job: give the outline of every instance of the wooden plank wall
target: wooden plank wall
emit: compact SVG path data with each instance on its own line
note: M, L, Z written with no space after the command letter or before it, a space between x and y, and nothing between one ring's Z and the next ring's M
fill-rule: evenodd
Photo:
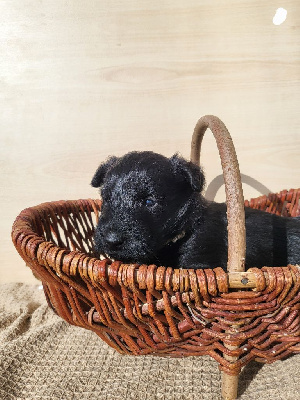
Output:
M192 131L198 118L206 114L215 114L225 122L234 139L243 177L245 198L255 197L261 193L299 186L300 122L299 109L300 101L300 49L299 34L300 2L295 0L287 0L283 3L276 0L256 1L227 0L213 1L191 0L135 0L69 1L1 0L0 7L0 102L1 223L0 282L15 281L34 282L31 272L26 268L11 244L10 231L14 219L22 209L45 201L93 197L99 194L88 185L99 162L112 154L121 155L131 150L154 150L169 156L177 151L188 158ZM224 200L224 188L220 179L221 169L216 146L210 134L206 136L203 148L202 161L207 177L209 197ZM272 20L277 8L283 6L287 11L287 19L280 25L274 25Z

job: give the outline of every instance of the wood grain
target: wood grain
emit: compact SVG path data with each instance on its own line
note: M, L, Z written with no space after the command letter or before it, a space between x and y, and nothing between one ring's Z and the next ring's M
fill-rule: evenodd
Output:
M288 13L286 21L277 27L271 22L276 10L283 5L277 1L240 1L150 0L120 2L116 0L63 2L59 1L3 0L0 4L0 95L1 113L0 124L1 144L0 152L1 178L1 223L0 282L13 281L33 282L34 279L15 251L10 239L11 226L16 215L26 207L52 200L94 197L98 195L88 184L98 164L110 154L120 155L131 150L155 150L168 156L178 151L188 158L192 132L197 121L202 115L213 114L222 119L233 137L242 174L257 181L272 191L299 186L298 167L300 150L299 109L300 92L299 31L300 4L296 0L283 2ZM204 139L201 159L209 182L222 173L216 146L212 137ZM259 191L246 184L243 189L245 198L257 196ZM217 193L217 200L224 200L224 186Z

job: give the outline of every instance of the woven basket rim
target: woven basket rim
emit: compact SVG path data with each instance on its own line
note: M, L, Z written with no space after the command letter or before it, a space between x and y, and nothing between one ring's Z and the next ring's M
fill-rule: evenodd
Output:
M36 259L45 266L51 267L56 274L64 281L70 283L69 278L80 277L94 284L107 278L113 281L115 285L119 286L115 276L117 269L121 267L132 275L132 280L131 285L139 284L141 274L145 274L151 270L154 275L158 270L162 275L168 274L168 278L172 283L172 291L175 289L181 292L184 292L191 287L189 271L193 271L197 274L202 274L207 279L217 279L219 292L228 292L229 288L229 276L234 274L223 270L222 268L209 268L201 270L197 269L186 269L167 267L152 264L146 265L124 263L121 261L112 261L108 259L101 260L79 250L73 250L59 246L53 242L47 241L35 231L33 226L35 218L41 218L41 212L53 213L57 209L64 209L67 213L71 213L79 208L84 212L88 209L92 208L94 213L100 212L102 201L99 199L89 199L67 200L46 202L24 209L17 217L13 225L12 232L12 238L16 248L18 242L25 243L26 247L27 256L32 259ZM255 268L249 269L242 275L253 281L251 287L249 282L247 287L263 288L266 284L263 274L266 268L276 268L267 266L261 269ZM251 207L254 200L263 201L269 201L272 208L272 197L280 198L283 196L291 197L296 195L300 196L300 189L291 189L256 197L244 202ZM65 260L69 263L70 267L64 269ZM280 268L286 268L290 266L283 266Z

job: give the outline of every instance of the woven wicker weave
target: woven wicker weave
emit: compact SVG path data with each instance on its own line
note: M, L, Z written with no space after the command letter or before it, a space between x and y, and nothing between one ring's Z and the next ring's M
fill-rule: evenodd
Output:
M229 272L225 273L221 268L200 270L175 269L152 265L127 265L106 259L101 261L95 257L92 238L101 208L101 200L60 201L45 203L22 211L13 225L12 238L17 250L36 276L42 280L46 297L50 306L69 323L92 330L111 346L123 354L143 355L152 354L177 357L208 354L216 360L224 372L223 397L229 399L236 398L237 376L243 366L253 359L269 363L300 351L300 267L291 265L273 268L253 269L243 272L243 259L245 252L243 209L243 200L237 163L233 167L235 154L229 134L223 124L216 117L203 117L197 125L193 139L192 160L198 163L202 138L207 126L213 131L219 147L225 179L228 209L234 205L234 212L228 210L229 230ZM300 188L245 201L245 205L281 215L292 216L300 215ZM230 239L230 232L237 236ZM238 176L227 176L232 172ZM225 143L225 151L220 142Z

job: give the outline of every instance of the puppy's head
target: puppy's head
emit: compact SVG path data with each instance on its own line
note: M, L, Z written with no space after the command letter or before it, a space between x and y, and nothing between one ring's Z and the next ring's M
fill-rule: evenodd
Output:
M157 255L167 243L182 232L189 223L188 217L192 212L193 203L203 189L204 181L204 176L200 168L180 157L176 154L170 158L151 152L131 152L120 158L112 157L99 166L91 182L92 186L100 188L103 202L99 222L95 232L95 248L101 254L105 254L112 258L126 262L143 263L159 263Z

